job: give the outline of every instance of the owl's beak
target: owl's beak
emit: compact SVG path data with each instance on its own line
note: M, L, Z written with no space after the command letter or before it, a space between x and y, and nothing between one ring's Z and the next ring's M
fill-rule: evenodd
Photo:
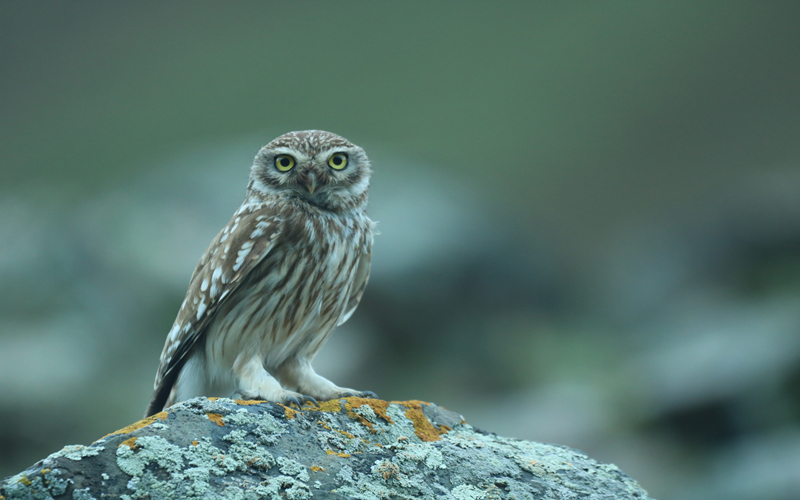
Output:
M306 179L305 186L310 194L313 194L317 186L317 181L316 176L310 173L306 175Z

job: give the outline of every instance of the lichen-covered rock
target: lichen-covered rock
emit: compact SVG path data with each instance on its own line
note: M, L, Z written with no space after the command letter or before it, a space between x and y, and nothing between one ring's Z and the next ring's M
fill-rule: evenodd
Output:
M198 398L177 405L98 440L90 446L68 446L0 484L0 500L68 498L79 500L108 498L139 499L228 498L237 500L330 498L381 499L385 498L474 500L479 499L648 499L645 490L614 466L599 464L580 452L564 447L504 438L476 430L464 422L461 416L428 403L417 401L393 402L354 398L329 401L316 408L298 410L267 402Z

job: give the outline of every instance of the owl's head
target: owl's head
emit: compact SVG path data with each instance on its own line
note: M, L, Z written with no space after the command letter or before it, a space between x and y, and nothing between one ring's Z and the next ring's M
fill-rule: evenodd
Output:
M310 130L284 134L263 147L256 156L252 167L248 192L261 197L277 196L297 198L323 209L339 212L359 208L366 204L371 170L368 158L362 149L336 134L324 131Z

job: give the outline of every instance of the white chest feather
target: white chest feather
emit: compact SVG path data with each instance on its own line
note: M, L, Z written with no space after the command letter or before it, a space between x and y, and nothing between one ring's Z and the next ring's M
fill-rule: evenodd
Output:
M332 217L305 221L302 227L292 233L292 237L279 240L276 245L219 312L207 330L205 345L207 359L222 369L258 355L267 369L278 366L291 357L312 357L332 331L343 314L352 288L358 262L371 242L369 222L364 216L364 223L351 219L344 221Z

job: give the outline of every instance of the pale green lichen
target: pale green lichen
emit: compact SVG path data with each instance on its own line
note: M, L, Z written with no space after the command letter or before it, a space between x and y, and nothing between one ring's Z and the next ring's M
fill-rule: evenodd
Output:
M89 487L81 489L73 489L73 500L96 500L95 497L91 496Z
M354 408L353 407L353 412L361 416L370 423L375 424L377 421L377 417L373 409L368 405L367 404Z
M183 464L183 454L182 449L159 436L145 436L137 439L135 443L136 452L131 447L124 445L119 446L116 452L117 464L122 471L134 477L141 477L147 465L153 464L171 474L179 472Z
M348 484L353 484L355 481L355 474L353 470L350 466L346 465L342 465L339 471L336 476L336 479L343 483Z
M248 432L242 429L234 429L220 439L230 444L226 450L214 446L209 438L204 437L183 448L169 442L159 436L145 436L137 438L132 447L123 445L117 448L117 464L121 470L132 477L127 487L134 491L126 498L133 499L154 496L162 498L201 498L210 492L211 476L223 477L235 472L245 472L250 468L266 471L275 465L276 461L272 454L247 438ZM307 486L297 479L279 481L280 484L291 483L288 487L297 498L302 498ZM255 421L242 413L237 413L229 422ZM265 429L272 429L275 424L268 421L262 423ZM299 463L292 461L285 466L293 469ZM308 478L308 473L303 469L296 472L305 474L298 478ZM235 488L228 492L236 498ZM270 491L275 488L267 483L266 488ZM166 474L155 473L160 470ZM264 435L269 431L263 430Z
M305 500L313 496L306 484L290 476L281 475L275 477L269 478L266 482L262 483L262 488L257 490L257 493L263 494L265 497L276 500L281 500L281 491L288 500Z
M305 466L297 461L282 457L278 457L277 460L280 472L286 475L292 476L296 476L298 480L305 482L309 481L310 478L307 470Z
M81 445L68 445L63 448L50 457L53 458L61 456L74 461L78 461L86 457L97 456L100 452L104 450L104 446L95 446L89 447Z
M231 443L222 462L226 471L231 472L236 470L245 471L249 466L258 469L267 470L275 464L275 459L270 452L260 447L254 442L245 439L247 432L243 430L234 430L221 439Z
M476 500L483 499L487 498L487 493L478 489L474 486L465 484L462 484L452 489L450 493L455 500Z
M73 481L70 479L61 479L61 472L57 469L42 469L37 475L21 473L7 479L3 485L5 492L5 496L7 500L51 500L55 496L61 495L65 493L67 488Z
M423 462L428 468L435 469L446 469L447 467L444 462L444 458L439 448L425 444L414 443L404 444L399 444L393 445L397 451L393 460L399 462L410 462L412 467L416 467L416 462Z
M268 413L260 414L252 413L246 409L242 408L222 418L224 423L239 426L254 425L255 427L249 432L255 435L259 444L270 445L277 443L279 437L287 432L288 424L280 421Z
M236 402L233 400L225 398L217 398L211 399L203 397L187 401L180 406L192 413L198 414L215 413L223 415L228 415L231 411L231 407L236 408Z

